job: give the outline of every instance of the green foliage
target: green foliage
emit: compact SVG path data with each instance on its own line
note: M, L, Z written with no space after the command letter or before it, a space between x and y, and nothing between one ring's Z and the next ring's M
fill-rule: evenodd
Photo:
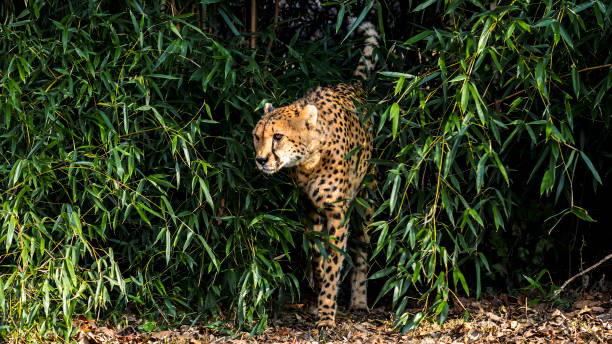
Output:
M321 239L304 235L299 192L284 175L266 177L255 171L250 133L264 103L287 104L315 85L345 81L357 61L357 50L344 32L334 45L329 40L348 14L364 19L368 11L352 2L328 3L339 7L338 18L319 41L300 40L299 31L284 44L262 23L258 50L248 49L233 2L202 2L199 16L190 13L172 16L157 4L37 0L18 11L9 4L0 29L0 192L2 226L0 230L0 336L18 330L31 341L50 330L67 339L74 333L72 318L81 314L92 318L116 315L128 309L154 319L142 326L148 332L162 316L168 322L219 317L259 330L265 326L271 310L302 295L310 242ZM595 188L605 180L597 154L606 140L588 140L593 128L607 131L610 123L612 74L609 45L611 9L602 2L529 3L521 0L493 8L474 2L436 0L412 4L410 34L385 42L395 49L378 51L381 62L388 57L370 98L370 113L376 135L376 165L381 181L371 197L376 209L371 227L371 283L378 286L376 302L389 295L399 329L408 330L433 314L444 321L449 309L449 298L458 293L481 297L484 277L514 279L514 271L505 271L502 232L521 233L528 209L551 218L537 231L546 236L566 215L593 222L587 208L575 202L575 180L584 176ZM406 312L416 291L422 311L415 315ZM380 29L390 5L376 2ZM276 45L269 57L264 48L271 39ZM358 199L355 216L367 201Z
M0 172L2 186L1 289L2 330L5 335L14 327L31 334L53 329L66 338L70 337L73 316L80 313L90 317L104 316L129 306L134 311L172 319L178 312L196 315L222 314L247 325L257 321L264 326L270 299L296 297L299 292L296 276L282 267L293 259L288 254L297 248L292 233L302 230L293 211L298 193L282 194L287 187L275 179L266 181L253 167L249 131L256 119L257 106L271 96L268 90L281 88L273 78L264 80L264 71L236 38L225 42L195 26L196 20L189 16L169 17L154 7L144 7L134 2L116 9L107 3L32 1L24 11L11 18L0 30L1 153Z
M391 72L382 72L396 85L385 101L392 104L382 111L377 138L385 166L390 166L382 191L390 197L386 205L393 221L383 221L373 224L379 238L375 252L386 252L384 275L388 276L380 295L392 292L397 324L407 330L423 319L421 312L415 316L404 313L410 285L417 287L424 308L445 319L450 295L461 292L478 297L482 295L482 276L508 272L491 270L506 258L500 251L493 267L483 253L488 243L487 235L526 222L523 209L531 207L546 212L546 205L558 203L566 208L550 218L550 231L569 213L582 220L593 221L586 210L575 203L573 179L580 178L583 169L589 171L593 185L602 184L602 178L591 158L606 139L590 140L584 138L595 125L609 131L612 102L609 91L612 85L611 48L604 41L610 34L610 9L602 2L573 3L569 2L546 3L515 1L510 4L487 7L461 1L427 1L415 7L414 12L426 11L428 15L442 16L440 25L415 29L411 38L399 43L397 49L408 54L418 49L428 63L403 67L400 60ZM540 197L543 205L533 203L529 197ZM466 269L474 271L468 280L464 274ZM539 193L523 191L537 186Z

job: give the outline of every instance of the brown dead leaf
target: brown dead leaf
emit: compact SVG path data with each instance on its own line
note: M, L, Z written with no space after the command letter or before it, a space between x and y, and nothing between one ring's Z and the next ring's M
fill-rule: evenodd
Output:
M531 337L535 335L535 332L530 329L526 331L523 334L524 337L527 338Z
M201 324L196 327L182 326L178 329L158 332L151 335L140 331L136 325L142 321L136 318L126 318L124 328L106 327L86 319L74 320L74 326L79 329L78 334L72 341L81 344L98 344L102 343L133 344L149 343L170 344L187 343L192 344L229 342L238 344L249 343L271 344L276 343L292 343L299 344L324 342L331 343L377 343L384 344L407 343L502 343L588 343L593 341L599 343L612 343L612 300L609 293L588 298L583 295L581 300L575 302L571 312L565 312L543 302L526 309L524 305L525 297L521 295L521 305L514 299L505 301L503 296L479 300L461 299L469 315L468 320L464 320L464 311L449 313L448 320L440 325L435 322L424 321L418 328L403 335L393 330L393 314L383 309L375 309L366 315L339 309L336 328L324 332L314 328L314 317L306 313L293 310L280 314L263 333L252 337L245 332L239 332L229 323L223 326L223 332L218 332ZM420 308L409 307L408 310L420 311Z
M88 321L83 323L79 326L79 331L84 332L91 332L92 330L96 328L96 326L95 322L92 321Z
M152 338L160 340L164 339L168 339L171 337L172 333L171 331L166 330L164 331L157 332L151 335L151 339Z
M109 336L114 337L115 337L116 333L114 330L110 329L107 327L101 327L97 328L97 331Z
M473 341L479 339L481 336L479 332L474 330L472 331L471 331L467 334L466 338Z
M519 324L516 320L512 320L510 323L511 330L512 329L518 329L519 325Z
M594 300L590 300L584 299L582 300L578 300L573 303L572 307L575 309L584 309L582 308L587 307L592 308L593 306L597 306L601 303L599 302Z
M79 335L78 344L92 344L96 342L91 340L90 339L88 335L84 333L80 333Z
M558 309L555 309L552 314L552 318L559 317L565 318L565 317L562 312Z
M502 320L502 318L495 314L491 312L485 312L485 315L491 320L497 322L501 322Z

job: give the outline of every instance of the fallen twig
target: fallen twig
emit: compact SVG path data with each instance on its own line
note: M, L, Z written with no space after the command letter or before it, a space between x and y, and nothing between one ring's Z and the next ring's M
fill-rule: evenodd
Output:
M577 278L587 273L603 263L608 260L612 258L612 252L595 264L577 274L566 281L563 284L559 289L554 292L554 296L558 296L563 290L567 285Z

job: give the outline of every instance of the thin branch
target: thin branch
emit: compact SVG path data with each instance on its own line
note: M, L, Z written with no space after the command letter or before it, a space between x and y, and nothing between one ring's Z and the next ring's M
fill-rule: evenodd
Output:
M577 278L585 274L594 269L606 261L612 258L612 252L595 264L586 269L572 277L563 283L563 284L559 289L555 291L554 295L557 296L560 294L567 285Z
M594 66L585 68L578 70L578 73L580 73L584 72L598 69L611 67L612 65L612 64L606 64L604 65ZM560 75L560 79L562 79L571 75L571 73L568 73L561 76Z

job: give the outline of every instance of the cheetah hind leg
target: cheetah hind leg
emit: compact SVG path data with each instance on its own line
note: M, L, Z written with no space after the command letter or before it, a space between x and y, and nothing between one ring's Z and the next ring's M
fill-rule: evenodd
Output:
M352 258L354 265L351 274L351 298L349 308L357 310L368 310L367 301L367 253L363 246L369 244L369 236L365 230L365 228L359 239L360 240L360 244Z
M368 265L367 267L368 254L366 248L370 242L370 238L367 229L373 213L373 206L370 206L366 211L366 219L362 225L362 231L359 239L359 243L352 258L353 260L354 266L351 273L351 298L349 308L356 310L368 310L367 301L367 277Z

